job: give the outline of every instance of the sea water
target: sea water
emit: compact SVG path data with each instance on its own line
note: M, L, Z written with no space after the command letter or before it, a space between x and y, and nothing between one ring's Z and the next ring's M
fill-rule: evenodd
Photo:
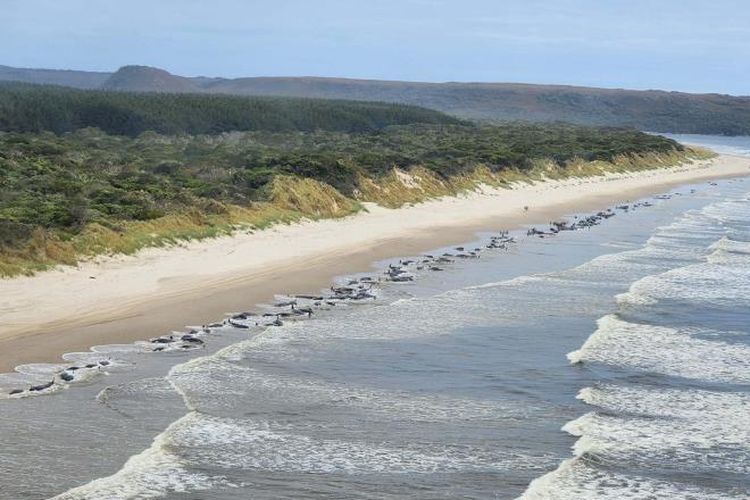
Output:
M379 284L377 300L317 312L312 319L268 328L223 328L208 337L201 351L149 353L127 346L101 346L91 353L70 353L67 362L98 361L105 353L111 364L66 388L44 396L0 399L0 499L118 499L343 498L712 499L749 498L750 488L750 181L736 179L679 187L667 199L649 199L653 206L624 211L595 227L544 238L529 237L521 230L511 250L484 250L480 259L457 261L440 272L419 272L416 282ZM43 382L59 365L26 365L18 375L0 377L0 386L9 387L24 377ZM486 242L488 235L480 235L470 248Z

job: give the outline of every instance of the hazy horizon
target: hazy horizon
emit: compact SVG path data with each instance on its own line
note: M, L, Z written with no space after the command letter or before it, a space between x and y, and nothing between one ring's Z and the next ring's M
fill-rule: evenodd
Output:
M8 0L3 10L4 30L0 34L0 63L7 66L110 72L129 64L159 67L177 75L233 78L259 76L307 76L431 82L498 82L573 85L614 88L671 90L703 93L750 94L746 76L750 71L750 6L734 0L720 0L708 5L697 0L667 1L655 6L644 0L597 2L586 0L496 2L479 0L457 3L440 0L364 2L286 0L281 2L225 0L210 2L165 0L157 4L136 0L130 2L71 0L63 4L49 0Z

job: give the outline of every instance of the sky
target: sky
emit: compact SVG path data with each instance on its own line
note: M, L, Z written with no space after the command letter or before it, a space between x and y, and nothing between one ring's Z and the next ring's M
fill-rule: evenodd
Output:
M422 81L473 81L550 83L637 89L657 89L750 95L750 0L261 0L0 0L0 64L12 66L111 71L125 64L153 65L184 76L323 76Z

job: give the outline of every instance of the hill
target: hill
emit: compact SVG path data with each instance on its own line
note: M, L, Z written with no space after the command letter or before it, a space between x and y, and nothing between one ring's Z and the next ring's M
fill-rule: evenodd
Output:
M750 135L750 98L716 94L696 94L650 90L607 89L569 86L502 83L430 83L307 77L265 77L232 79L176 76L162 70L141 66L125 66L113 74L20 69L0 67L0 80L19 80L36 83L47 83L86 88L94 87L126 91L181 92L263 96L275 96L378 101L416 105L438 110L465 119L492 121L508 121L521 120L539 122L563 121L591 125L623 126L658 132Z
M657 132L750 135L750 98L715 94L694 94L653 90L645 91L564 86L499 83L425 83L319 78L247 78L212 82L204 86L205 91L221 93L263 95L299 96L325 98L334 97L357 100L363 99L414 104L442 111L466 119L493 121L516 121L548 122L561 121L589 125L622 126Z
M388 126L418 123L443 124L458 124L460 120L436 111L409 105L382 103L278 97L253 97L176 93L142 93L94 90L81 90L62 87L12 83L0 83L0 131L21 132L36 132L49 131L57 133L71 132L82 128L95 127L111 134L135 136L147 131L162 133L215 134L223 132L256 130L271 131L305 131L324 130L348 132L358 132L378 130ZM157 79L164 75L154 74Z
M92 89L99 88L111 75L111 73L103 72L94 72L70 70L60 70L40 69L18 68L0 65L0 81L12 81L39 84L57 85L83 89Z
M121 68L101 84L100 89L139 92L193 93L201 91L201 85L192 81L191 79L174 75L164 70L145 66L126 66Z

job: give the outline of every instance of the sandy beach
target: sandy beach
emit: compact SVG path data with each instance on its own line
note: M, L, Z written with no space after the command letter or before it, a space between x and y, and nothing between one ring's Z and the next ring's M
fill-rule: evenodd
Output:
M10 371L19 363L54 362L65 352L89 349L92 345L133 341L221 319L227 312L248 310L255 304L270 301L275 293L310 293L327 286L335 275L369 270L373 262L386 258L414 254L437 247L470 240L477 231L508 229L524 224L540 224L570 212L598 210L620 202L662 192L674 186L716 178L750 175L750 158L722 155L715 159L677 167L629 174L545 182L508 189L485 189L454 198L444 198L396 210L367 204L368 211L343 219L308 222L186 244L178 247L149 249L132 256L106 257L74 267L61 268L34 276L0 281L0 371Z

